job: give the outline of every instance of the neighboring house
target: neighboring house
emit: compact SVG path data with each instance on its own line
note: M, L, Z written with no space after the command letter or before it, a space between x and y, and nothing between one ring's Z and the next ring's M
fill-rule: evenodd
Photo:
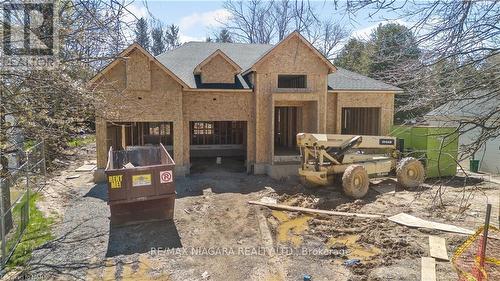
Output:
M111 145L117 150L127 146L165 143L173 153L177 175L189 173L192 161L200 156L210 157L239 155L245 158L244 164L248 173L282 176L286 173L296 173L298 154L296 146L296 133L302 132L360 134L375 135L388 133L393 122L394 106L394 97L401 89L334 66L299 33L294 31L277 45L198 42L191 42L155 57L136 44L130 46L113 62L92 79L91 83L105 94L106 110L98 110L96 122L98 168L104 168L107 160L107 151Z
M456 101L451 101L441 106L426 114L424 117L428 124L432 126L458 127L461 121L473 120L479 118L483 118L489 115L496 110L497 114L487 120L493 120L486 125L492 125L491 122L500 122L500 116L498 116L498 109L500 106L500 99L497 98L485 97L485 91L476 91L470 95L470 98ZM500 137L488 139L473 156L473 158L480 161L479 171L500 174ZM481 133L480 127L475 128L471 127L473 125L467 125L461 129L459 140L459 150L464 150L477 140ZM468 169L469 162L464 160L463 165Z

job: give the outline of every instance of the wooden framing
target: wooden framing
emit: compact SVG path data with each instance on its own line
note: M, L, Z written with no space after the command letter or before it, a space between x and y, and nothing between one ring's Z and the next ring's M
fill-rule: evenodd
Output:
M377 107L342 107L342 127L341 132L342 134L361 135L380 135L381 112L381 108Z
M247 171L259 174L268 173L273 166L275 153L275 134L283 132L287 133L279 141L289 147L295 146L295 132L311 132L337 134L342 131L342 109L357 107L365 108L374 107L380 108L379 124L375 130L382 134L387 134L392 123L394 111L394 94L399 91L363 90L357 91L353 90L337 91L328 90L328 75L336 70L335 66L322 55L299 32L293 32L275 46L264 53L246 71L219 48L195 66L191 75L202 75L202 83L224 84L250 72L251 89L214 89L192 88L172 72L138 44L133 44L120 53L117 58L91 79L90 86L108 94L103 102L107 107L96 114L96 129L98 168L105 168L108 148L111 144L126 147L130 143L144 143L144 132L136 134L125 128L108 127L109 122L160 122L168 120L171 124L172 140L177 176L189 173L192 144L192 121L221 122L221 130L226 130L228 122L244 122L245 128L238 144L230 144L226 137L215 144L203 143L198 146L218 145L245 151ZM307 75L307 88L278 88L279 75ZM286 125L276 121L276 116L288 120ZM203 80L203 71L208 71L208 80ZM364 118L374 118L368 112ZM133 141L127 140L131 134Z

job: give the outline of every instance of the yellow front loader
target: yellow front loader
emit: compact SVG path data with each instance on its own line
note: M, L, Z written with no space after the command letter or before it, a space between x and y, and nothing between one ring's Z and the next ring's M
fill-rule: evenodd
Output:
M353 198L362 198L368 191L369 177L384 176L392 172L396 172L398 182L404 187L418 187L425 179L425 169L421 162L411 157L400 159L400 154L396 147L396 138L387 136L373 136L301 133L297 134L297 142L301 155L301 162L299 173L302 181L308 185L332 185L336 176L342 177L342 185L344 193Z

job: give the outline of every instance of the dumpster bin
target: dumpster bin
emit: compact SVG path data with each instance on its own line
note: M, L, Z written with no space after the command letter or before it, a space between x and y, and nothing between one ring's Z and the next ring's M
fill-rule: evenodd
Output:
M112 146L108 153L108 162L105 171L107 179L108 203L111 213L111 224L117 224L134 223L155 220L173 219L175 196L174 169L175 164L171 157L163 145L157 146L135 146L129 147L125 150L113 151Z
M426 177L431 178L442 176L456 176L458 152L458 134L456 128L450 127L415 126L394 125L390 135L404 140L404 155L411 156L420 159L425 159Z

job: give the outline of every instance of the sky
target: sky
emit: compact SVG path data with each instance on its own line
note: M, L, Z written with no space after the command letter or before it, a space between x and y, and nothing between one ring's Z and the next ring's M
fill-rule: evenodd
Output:
M199 1L145 0L136 0L127 8L138 17L147 17L151 15L166 24L174 24L179 26L180 39L182 43L190 41L204 41L208 36L213 37L214 32L223 25L220 23L229 20L229 13L223 7L224 1L209 1L211 0ZM352 32L351 36L359 38L366 39L371 32L379 23L383 23L394 20L387 20L396 18L398 15L385 12L382 16L380 13L370 18L370 11L366 10L359 12L354 16L348 17L341 7L335 9L333 0L310 0L316 11L319 11L320 17L333 20L344 24ZM400 20L395 20L402 24L406 23Z

